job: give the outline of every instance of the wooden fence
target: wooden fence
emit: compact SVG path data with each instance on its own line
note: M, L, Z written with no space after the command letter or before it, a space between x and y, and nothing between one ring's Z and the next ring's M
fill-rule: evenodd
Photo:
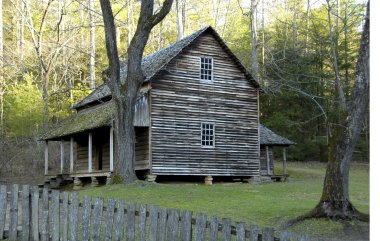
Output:
M280 240L274 237L274 229L270 228L259 229L256 225L246 226L242 221L232 225L230 219L220 219L216 217L207 218L205 214L200 213L194 214L190 211L182 211L175 209L158 208L156 205L148 206L144 204L128 203L122 200L107 199L105 203L100 197L93 200L90 196L85 196L81 203L77 192L60 192L56 190L41 189L25 185L21 186L14 184L7 191L7 186L0 186L0 240L5 239L12 241L16 240L51 241L100 240L109 241L113 240L142 241L202 241L206 240L213 241L221 240L226 241L237 240L235 241ZM291 238L289 233L281 233L281 240L297 240L300 238Z

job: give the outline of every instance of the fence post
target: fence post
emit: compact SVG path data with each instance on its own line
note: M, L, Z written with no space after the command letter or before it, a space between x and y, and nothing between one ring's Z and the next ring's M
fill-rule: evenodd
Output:
M39 241L39 195L39 189L37 186L33 186L31 190L31 219L30 226L31 226L30 230L30 234L31 240L35 241Z
M231 223L230 219L223 218L222 221L222 241L231 241Z
M158 225L160 232L158 232L158 241L164 241L165 239L166 230L167 216L167 209L163 208L159 210L159 223Z
M62 203L61 207L62 213L62 241L68 241L68 224L69 226L68 219L68 194L67 192L63 192L62 195Z
M157 239L157 235L158 217L158 208L156 205L152 205L149 209L149 241L156 241Z
M210 221L210 233L209 240L212 241L217 241L218 239L218 226L219 226L217 217L215 216L213 216Z
M274 239L274 229L272 228L263 228L262 231L262 241L273 241Z
M192 235L191 236L192 226L192 212L190 211L182 211L181 218L181 226L180 241L191 241Z
M18 195L19 187L17 184L13 184L11 188L11 196L10 217L9 236L9 240L12 241L16 241L17 239L17 235L18 215Z
M76 241L78 238L78 222L79 204L79 200L78 193L76 192L72 193L71 194L70 215L70 241Z
M116 221L115 228L115 240L118 241L124 240L124 217L125 201L121 200L119 202L118 200Z
M102 218L103 204L103 199L99 198L96 198L95 201L93 215L94 218L92 228L92 240L95 241L100 241L100 235Z
M91 204L92 198L89 196L84 196L83 206L82 211L82 241L89 241L90 237L90 232L91 214Z
M194 237L195 235L195 240L200 241L205 241L206 235L206 225L207 219L206 215L201 213L197 213L196 215L195 232Z
M236 241L245 241L245 224L241 222L237 222L239 223L236 223Z
M0 188L0 240L4 239L4 235L5 221L6 216L7 198L7 187L3 185L1 185Z
M140 206L139 217L138 229L139 235L139 241L145 241L146 232L146 215L147 209L146 211L146 206L145 204L141 204Z
M22 188L22 241L29 241L29 229L30 223L29 225L30 217L30 211L29 207L30 201L30 189L29 185L23 185Z
M115 202L116 201L112 199L108 199L107 204L106 216L105 220L106 220L105 226L104 237L104 241L112 241L112 235L114 218Z
M257 225L251 225L250 228L250 241L258 241L259 229Z
M178 235L179 217L179 211L175 209L170 209L168 217L167 226L167 240L170 241L178 241Z
M52 227L51 234L52 232L51 239L53 241L59 241L59 228L60 224L59 207L59 191L55 190L53 190L51 194L51 207Z
M126 227L127 235L126 233L127 239L127 241L134 241L135 229L135 216L136 204L134 203L129 203L128 205L127 214Z

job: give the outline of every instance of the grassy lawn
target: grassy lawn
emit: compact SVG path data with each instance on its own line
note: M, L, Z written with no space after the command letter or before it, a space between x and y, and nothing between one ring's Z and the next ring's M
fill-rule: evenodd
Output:
M284 221L302 214L314 207L317 203L321 194L325 169L325 165L320 163L288 163L288 170L290 177L289 181L282 183L250 184L232 183L215 183L211 186L206 186L200 183L181 183L161 184L142 182L126 185L121 184L94 188L86 188L79 192L81 196L88 195L98 197L122 199L139 203L154 204L164 207L205 213L209 217L215 215L219 217L227 217L235 221L242 221L248 224L252 223L261 226L270 226L278 228ZM369 213L369 165L353 163L350 174L350 197L356 208L365 213ZM321 236L335 236L339 233L343 233L363 224L354 222L344 224L330 220L320 221L311 220L294 226L292 231Z

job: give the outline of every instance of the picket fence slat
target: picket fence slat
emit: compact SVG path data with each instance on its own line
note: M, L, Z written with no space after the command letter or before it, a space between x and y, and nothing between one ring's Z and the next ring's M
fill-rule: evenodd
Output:
M166 232L167 214L168 214L167 209L163 208L159 210L159 222L158 226L159 228L158 237L158 241L165 241Z
M22 205L22 235L21 240L24 241L29 241L29 225L30 227L29 220L30 222L29 216L30 206L29 208L30 198L30 189L29 185L23 185L22 188L22 194L21 199Z
M274 229L272 228L268 228L266 227L262 229L262 241L273 241L274 239Z
M222 241L231 241L231 223L230 219L223 218L222 221Z
M170 209L168 217L167 226L167 240L170 241L178 241L178 237L179 221L179 210L175 209Z
M89 241L90 237L90 230L91 216L91 212L92 198L89 196L84 196L82 212L82 241Z
M124 240L124 217L125 201L121 200L117 202L117 213L115 227L115 240L118 241Z
M46 188L43 189L42 198L42 213L40 223L39 221L41 236L41 241L48 241L48 232L49 222L48 218L49 210L49 202L48 189Z
M126 231L127 241L134 241L135 231L135 218L136 204L132 202L128 204L127 213L126 227Z
M59 211L59 191L55 190L53 190L51 194L51 205L52 209L51 213L52 219L52 241L59 241L59 226L60 222Z
M79 207L79 197L77 192L73 192L75 193L71 193L71 197L70 202L71 200L70 209L70 241L77 241L78 239L78 225Z
M102 222L103 204L103 199L99 198L97 198L95 199L93 215L92 234L92 240L95 241L100 241L101 227Z
M209 241L217 241L218 239L218 226L219 228L218 220L216 216L213 216L210 220L210 228Z
M107 207L105 220L106 220L105 224L104 241L112 241L112 235L114 218L115 202L116 201L112 199L108 199L107 203Z
M285 231L282 231L280 235L280 240L283 241L291 241L291 237L289 233Z
M180 240L183 241L191 241L192 235L191 237L192 223L192 212L190 211L182 211L181 216L181 223Z
M62 202L61 206L62 218L62 241L68 241L68 220L69 216L68 211L68 200L69 196L68 192L63 192L62 195Z
M31 234L30 236L32 241L39 241L39 195L40 197L39 188L35 186L31 188L31 231L30 229Z
M149 209L149 241L155 241L157 240L157 236L158 218L158 207L155 205L151 205Z
M236 223L236 241L245 241L245 224L241 222L237 222L239 223Z
M4 239L4 232L6 220L6 216L7 198L7 187L3 185L1 185L0 188L0 240Z
M146 233L146 220L147 208L145 204L142 204L140 205L139 216L138 230L139 234L139 241L146 241L146 237L145 239Z
M12 241L16 241L17 239L17 235L18 215L18 196L19 186L15 184L13 184L11 188L11 198L10 215L10 219L9 236L9 240Z
M206 215L201 213L197 213L196 215L195 232L194 237L195 235L195 240L204 241L205 241L206 237L206 225L207 219Z
M250 241L258 241L259 229L257 225L251 225L250 228Z

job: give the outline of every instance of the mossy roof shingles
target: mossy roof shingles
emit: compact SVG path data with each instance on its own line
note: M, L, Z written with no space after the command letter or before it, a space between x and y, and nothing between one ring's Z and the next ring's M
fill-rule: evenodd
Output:
M296 143L290 140L275 133L271 130L262 124L260 124L260 145L281 146L287 146L296 144Z
M114 115L114 110L115 110L113 102L111 101L100 105L86 110L81 111L71 116L60 123L56 126L51 128L41 139L48 140L55 140L67 137L74 134L83 132L89 130L99 128L105 126L110 126Z

